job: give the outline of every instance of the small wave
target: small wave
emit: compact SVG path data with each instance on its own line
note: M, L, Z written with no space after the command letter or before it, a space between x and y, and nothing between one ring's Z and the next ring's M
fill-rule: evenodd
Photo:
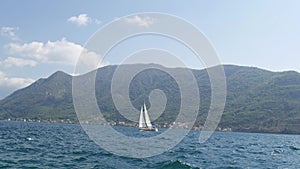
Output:
M288 147L292 150L298 151L299 149L300 151L300 147L290 146Z
M71 161L78 162L82 162L88 160L84 157L78 157L80 158L76 158Z
M271 154L274 155L275 155L283 153L283 150L278 149L274 149Z
M90 153L84 150L76 150L72 152L74 156L75 155L85 155Z
M34 139L30 137L27 138L28 141L32 141Z
M173 168L180 169L199 169L198 167L194 167L187 163L182 162L179 160L175 160L177 161L170 161L161 163L158 168L165 169L175 169Z

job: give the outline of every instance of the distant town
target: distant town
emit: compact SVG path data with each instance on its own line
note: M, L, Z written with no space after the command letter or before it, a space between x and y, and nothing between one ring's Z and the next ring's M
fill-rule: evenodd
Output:
M53 120L51 119L39 119L21 118L9 118L4 121L12 121L27 122L46 123L55 123L74 124L79 124L78 121L76 121L68 119ZM157 124L155 125L159 128L165 128L184 129L189 129L188 125L184 123L176 123L174 122L170 124L164 123L166 124ZM101 123L101 125L114 126L123 126L134 127L138 127L138 123L131 122L131 123L126 122L122 121L118 122L110 121L109 122ZM204 126L200 125L195 125L190 129L195 130L203 130L204 128ZM219 127L218 126L217 131L232 132L232 129L230 128L223 128ZM80 124L92 124L88 121L80 121Z

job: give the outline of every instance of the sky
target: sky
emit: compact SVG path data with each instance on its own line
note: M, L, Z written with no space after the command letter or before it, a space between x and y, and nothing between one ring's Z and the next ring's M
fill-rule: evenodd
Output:
M151 1L129 0L119 1L112 0L108 2L92 0L87 1L79 0L70 0L62 1L54 0L50 1L28 0L24 1L10 0L2 0L0 7L0 100L16 90L27 86L40 78L46 78L56 71L61 70L72 75L80 53L85 50L85 45L92 36L100 29L114 20L127 15L133 15L128 20L128 24L135 24L139 26L151 26L155 21L150 18L134 17L134 13L153 12L170 14L186 20L202 32L209 40L217 52L221 63L257 67L273 71L283 71L292 70L300 72L300 24L299 20L300 14L300 0L251 0L246 1L232 0L217 0L203 1L199 0L181 1L177 0ZM174 53L186 62L187 66L193 68L200 68L202 67L193 61L192 53L176 41L164 37L150 36L132 38L117 46L107 55L109 59L102 65L117 64L124 56L146 48L159 48Z

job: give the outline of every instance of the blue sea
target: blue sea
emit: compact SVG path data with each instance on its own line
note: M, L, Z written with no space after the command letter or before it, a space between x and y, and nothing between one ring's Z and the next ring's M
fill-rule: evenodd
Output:
M300 168L300 135L265 134L225 132L215 132L209 140L201 144L198 141L200 131L191 131L178 145L164 153L153 157L143 158L142 159L125 157L115 155L103 149L92 141L85 133L79 124L60 124L0 121L0 168L103 168L107 169L128 168L130 169L139 168L178 169L199 168L260 168L281 169L286 168L295 169ZM119 126L114 128L118 131L127 132L127 134L131 135L138 132L137 128ZM147 135L147 131L142 134Z

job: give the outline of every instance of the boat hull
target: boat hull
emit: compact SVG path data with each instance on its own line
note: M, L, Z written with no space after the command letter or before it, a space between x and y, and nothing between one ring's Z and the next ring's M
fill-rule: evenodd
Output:
M158 128L139 128L140 131L153 131L157 132L158 130Z

